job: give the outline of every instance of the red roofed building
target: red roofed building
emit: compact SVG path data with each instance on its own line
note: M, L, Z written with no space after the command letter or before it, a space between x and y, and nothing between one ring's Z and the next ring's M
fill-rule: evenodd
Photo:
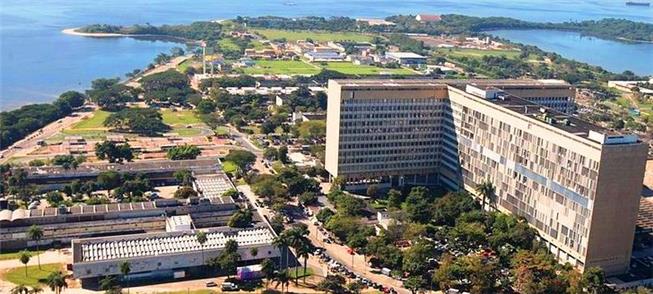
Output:
M441 20L441 16L439 15L431 15L423 14L419 14L416 16L416 20L422 22L436 22Z

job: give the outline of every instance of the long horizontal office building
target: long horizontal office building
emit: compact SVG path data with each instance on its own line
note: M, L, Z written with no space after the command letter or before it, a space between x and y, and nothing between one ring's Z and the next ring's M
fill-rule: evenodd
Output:
M235 240L238 244L238 252L241 258L241 263L252 263L267 258L276 258L280 256L280 250L272 244L275 236L266 224L262 224L251 228L239 229L224 227L203 229L206 233L207 241L203 244L198 243L194 230L187 230L176 232L168 232L121 236L78 239L72 241L73 263L72 267L74 278L82 279L82 284L88 280L101 278L108 275L120 275L120 264L126 261L131 265L130 279L162 279L181 278L192 276L194 272L200 271L206 265L206 261L219 255L228 240Z
M573 86L556 81L512 80L331 80L329 84L327 124L326 168L332 177L341 177L352 187L373 183L380 185L441 185L453 190L465 189L472 192L477 184L489 179L496 187L496 204L500 210L525 217L532 226L538 230L545 244L563 262L568 262L582 269L592 266L601 266L609 275L628 271L647 151L647 145L633 135L619 134L587 123L568 114L573 108Z
M227 224L230 217L239 208L230 197L223 197L224 203L213 203L206 201L196 204L183 203L175 199L162 199L148 202L103 204L56 208L34 209L30 210L18 209L13 211L7 210L0 211L0 253L35 246L36 242L28 238L27 233L31 225L37 225L42 228L44 235L38 245L57 245L62 246L74 239L97 236L132 234L166 230L166 216L185 215L192 216L196 225L200 227L223 226Z

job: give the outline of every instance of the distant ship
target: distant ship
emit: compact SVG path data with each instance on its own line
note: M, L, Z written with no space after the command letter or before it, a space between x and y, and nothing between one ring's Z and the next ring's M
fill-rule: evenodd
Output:
M636 6L650 6L650 2L640 2L630 1L625 3L627 4L625 5Z
M293 6L298 5L294 2L284 2L283 4L287 6Z

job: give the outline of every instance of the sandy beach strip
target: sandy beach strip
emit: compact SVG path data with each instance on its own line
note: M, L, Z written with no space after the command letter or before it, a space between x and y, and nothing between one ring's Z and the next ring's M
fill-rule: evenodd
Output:
M116 33L86 33L77 31L81 28L70 28L62 30L62 33L70 35L82 36L93 37L120 37L135 36L133 35L122 34Z

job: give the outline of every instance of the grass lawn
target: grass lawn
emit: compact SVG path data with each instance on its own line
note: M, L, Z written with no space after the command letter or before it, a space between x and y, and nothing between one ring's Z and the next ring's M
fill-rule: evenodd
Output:
M230 129L228 127L222 126L218 126L215 130L216 134L219 135L229 135L230 133Z
M178 71L183 72L188 68L192 66L195 61L194 58L190 58L188 59L187 59L183 62L178 65L177 68Z
M520 55L520 51L514 50L485 50L466 48L441 48L436 51L443 54L454 56L457 57L461 57L463 56L475 58L480 58L486 55L489 56L504 56L508 58L516 58Z
M163 121L165 124L173 126L176 125L181 125L196 124L201 123L201 121L192 110L183 110L173 111L170 109L162 109L160 112L162 113Z
M218 41L218 45L219 45L221 49L228 51L240 51L240 48L232 39L228 38L223 38Z
M66 129L61 132L61 141L67 136L80 136L88 140L104 140L109 133L107 130L97 129ZM49 139L55 141L59 135L57 135Z
M17 251L19 252L12 252L4 253L0 254L0 260L7 260L18 259L20 256L22 251ZM29 250L28 251L32 257L36 258L36 255L41 254L45 251L42 250L38 251L34 250L35 251Z
M304 267L297 267L297 273L296 275L295 270L296 268L289 268L288 271L289 276L291 279L300 278L307 276L307 277L312 275L313 273L312 269L309 266L304 273Z
M316 66L311 65L301 61L285 60L261 60L257 61L255 66L243 69L246 74L276 74L291 75L295 74L312 75L316 74L320 72L320 68Z
M31 287L37 286L45 281L45 280L50 273L64 270L63 264L57 263L52 264L42 264L39 270L38 265L28 266L27 269L27 277L25 274L25 269L23 266L10 269L4 275L3 273L2 279L17 285L22 284Z
M237 168L236 164L230 161L224 161L223 164L223 171L228 173L232 173L236 171L237 169Z
M104 128L103 121L112 113L106 111L100 110L96 110L90 118L81 120L81 121L73 125L72 128L73 130L88 129L99 129Z
M260 127L255 125L250 125L252 126L246 126L241 129L246 130L250 130L251 132L251 134L261 134L261 132Z
M253 49L258 50L266 49L270 49L271 47L267 45L260 42L260 41L255 40L250 42L250 43L253 47Z
M188 137L197 136L201 134L202 130L198 128L175 128L170 131L171 133L175 133L179 136L184 137Z
M384 68L368 65L356 65L350 62L328 62L325 68L331 70L340 72L344 74L361 75L370 75L387 74L404 75L417 74L411 70L404 68L398 68L394 69Z
M387 204L388 202L387 200L377 199L370 204L373 208L378 210L387 208Z
M257 28L250 30L263 36L269 40L285 38L289 41L304 40L308 38L313 40L322 42L331 41L341 41L346 40L362 42L368 42L372 40L372 36L351 32L337 32L315 31L299 30L293 31L289 30L269 29L262 29Z

